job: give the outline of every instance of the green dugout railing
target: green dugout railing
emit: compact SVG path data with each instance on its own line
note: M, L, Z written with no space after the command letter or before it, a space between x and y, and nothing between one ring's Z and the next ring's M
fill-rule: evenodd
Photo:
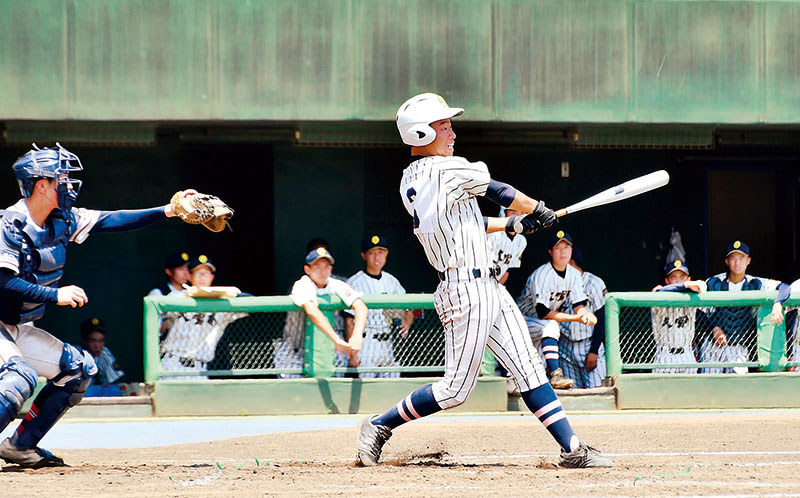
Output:
M742 367L753 368L769 372L784 370L788 366L798 366L797 361L787 361L787 350L791 349L797 338L792 333L787 342L786 319L779 326L772 323L771 312L777 292L757 291L687 293L679 292L614 292L606 295L606 339L607 375L614 376L627 372L660 369L696 368L705 369ZM682 363L653 363L655 347L651 308L668 308L672 307L694 308L693 313L709 317L707 324L714 324L713 313L723 307L741 311L749 308L752 316L751 330L745 331L743 342L749 349L749 357L742 361L688 362ZM702 330L703 320L697 319L693 321L698 328L695 332L694 347L699 347L702 342L709 339L709 330ZM784 305L784 317L793 307L800 306L800 294L795 293Z
M336 374L374 372L437 373L444 371L441 326L435 314L432 294L406 294L402 295L365 295L362 299L370 310L416 310L417 316L406 338L392 337L396 351L407 352L397 366L352 368L335 364L336 355L333 342L318 329L313 324L288 296L243 297L227 299L198 299L183 297L144 297L144 370L146 382L152 382L166 375L173 377L209 376L216 377L252 377L281 375L319 377L328 377ZM236 366L219 367L224 362L217 358L208 362L208 369L200 371L162 371L162 342L170 331L161 331L161 323L170 313L182 315L187 322L208 323L209 314L247 313L248 317L232 323L216 339L220 341L220 348L215 342L212 348L219 357L221 352L247 360ZM284 339L291 320L299 316L302 338L302 364L292 368L274 366L275 349ZM319 296L319 306L330 322L336 324L335 312L347 308L338 297Z

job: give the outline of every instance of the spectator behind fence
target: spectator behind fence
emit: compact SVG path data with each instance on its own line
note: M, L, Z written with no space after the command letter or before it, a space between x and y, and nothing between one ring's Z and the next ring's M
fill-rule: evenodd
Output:
M579 247L573 245L572 256L569 264L582 274L585 294L588 299L585 307L596 316L597 322L594 326L578 321L566 321L560 323L561 336L559 340L559 350L560 362L565 377L575 381L574 388L589 388L600 387L606 374L605 353L603 345L605 333L605 313L604 308L607 289L603 280L599 277L583 270L583 254ZM568 298L566 304L566 313L570 314L575 313Z
M708 316L712 335L703 341L700 352L701 362L744 362L749 360L755 352L750 350L746 335L748 331L756 329L755 307L749 306L744 307L718 307ZM780 324L783 320L782 304L790 297L790 286L777 280L750 276L745 272L751 261L749 245L742 241L736 240L727 245L725 263L729 271L708 278L706 282L709 291L729 291L778 290L778 296L774 302L771 315L773 324ZM724 368L724 373L746 373L746 367ZM703 368L702 373L723 373L723 368Z
M375 309L368 312L361 351L357 354L350 354L349 365L353 367L388 367L399 366L395 358L393 343L401 337L405 338L413 321L413 311L401 309ZM387 262L389 248L385 238L379 235L373 235L364 239L361 244L361 255L366 267L349 278L347 282L353 289L363 294L406 294L405 289L394 276L383 270ZM345 322L345 338L349 340L353 332L355 322L352 310L346 310L344 318ZM381 373L359 373L360 378L400 378L400 372L383 372Z
M559 365L558 341L560 336L559 322L570 321L578 321L592 326L596 324L596 318L586 307L589 298L585 295L583 280L579 271L568 263L572 258L573 242L571 236L563 230L558 230L549 237L548 251L551 261L537 268L529 277L518 300L519 307L525 318L534 346L539 347L546 363L551 386L560 389L570 389L575 381L564 377L562 369ZM565 313L560 310L569 298L576 314Z
M164 263L164 272L167 277L167 282L160 287L152 289L148 294L149 296L183 295L184 293L183 285L189 281L189 271L188 267L190 258L187 252L169 254Z
M695 341L697 308L689 307L651 307L651 321L654 340L656 348L652 363L676 364L697 362L693 346ZM685 292L689 291L698 293L706 291L706 283L701 280L691 280L689 270L684 261L678 259L667 263L664 269L666 286L658 285L651 290L655 292ZM697 374L697 368L669 368L653 369L653 373L678 373Z
M234 321L247 316L249 313L219 312L169 312L165 314L162 329L166 331L166 335L161 344L162 372L187 372L192 371L201 372L207 370L207 366L215 357L217 345L227 326ZM207 256L201 255L189 261L190 282L193 287L208 287L212 285L217 268ZM162 376L160 380L205 380L206 376ZM186 295L186 289L179 292L172 295Z
M307 317L326 335L334 342L337 352L342 354L360 351L368 310L360 298L361 294L353 289L344 281L331 277L335 259L325 247L318 247L307 254L304 260L304 275L294 283L290 297L296 305L302 307ZM292 323L294 314L289 312L284 330L284 337L275 342L275 367L280 369L285 368L303 368L303 324L305 320L301 313L299 323ZM355 322L350 340L346 342L338 335L318 306L318 296L334 294L355 311ZM292 374L281 376L287 378L300 376ZM292 335L286 336L290 330Z
M105 327L102 319L94 317L81 323L80 328L80 334L82 347L91 354L98 368L98 372L93 381L94 384L112 384L118 381L124 375L124 371L120 369L114 356L105 344L106 334Z

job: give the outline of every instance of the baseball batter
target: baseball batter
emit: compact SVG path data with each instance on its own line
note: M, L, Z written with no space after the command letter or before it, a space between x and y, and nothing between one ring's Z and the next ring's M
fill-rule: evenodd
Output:
M398 366L394 356L393 340L397 339L394 332L399 332L399 337L406 337L413 319L413 314L410 310L372 309L368 313L361 350L358 354L351 355L349 361L350 367L387 367ZM389 251L388 244L385 238L379 235L373 235L361 240L361 256L365 263L365 269L359 271L347 280L347 284L360 293L369 295L386 294L406 294L405 289L394 276L383 270L387 262ZM361 372L359 378L400 378L400 372ZM354 312L345 309L345 338L349 340L354 328Z
M413 230L423 248L429 262L439 274L440 282L434 294L435 307L445 332L445 374L442 380L417 389L383 414L366 417L359 424L358 461L363 466L377 465L383 447L395 428L405 423L464 403L475 386L484 349L487 345L520 386L522 399L561 446L561 465L569 467L606 467L614 464L576 436L554 391L548 382L540 359L530 340L523 318L510 295L498 281L499 269L493 266L486 236L488 232L503 231L528 234L557 223L555 212L510 186L493 180L485 164L454 156L455 135L450 119L463 113L463 109L449 107L440 95L425 93L411 98L401 105L395 118L403 142L411 146L411 162L401 175L400 194L412 221ZM508 218L482 218L476 199L485 196L501 205L532 214Z
M756 329L755 316L755 308L748 306L743 307L717 307L710 317L713 335L702 343L700 352L701 362L745 362L749 360L751 352L748 346L748 342L754 342L748 335ZM727 272L710 277L706 282L709 291L779 290L774 302L771 316L773 324L780 324L783 320L783 304L790 296L790 286L777 280L750 276L745 272L751 261L749 245L742 241L736 240L729 243L726 249L725 263L728 268ZM747 373L746 367L724 368L702 368L702 373Z
M78 157L58 144L52 149L35 147L12 164L23 198L1 213L0 228L0 430L4 429L17 415L23 404L32 394L40 375L49 380L34 400L29 412L13 435L0 443L0 458L23 467L64 466L62 459L36 445L68 409L80 401L97 370L91 355L72 345L63 342L32 323L44 315L46 302L76 308L88 302L86 291L75 285L59 287L69 242L83 243L92 233L113 232L142 228L177 214L171 204L143 210L100 211L73 207L81 188L81 182L69 175L83 169Z
M550 377L550 383L554 388L567 389L573 386L575 380L565 377L559 363L559 347L560 329L559 322L568 322L577 321L592 326L596 325L597 319L586 306L588 299L585 293L583 280L579 271L568 263L572 258L573 242L571 236L562 229L550 236L548 250L551 261L537 268L528 279L518 300L519 307L525 318L533 343L540 346ZM562 312L567 300L571 301L574 314Z
M690 307L652 307L651 312L651 323L656 349L653 359L653 363L679 364L696 362L693 347L697 309ZM703 280L691 281L689 269L683 261L679 259L669 262L665 267L665 280L666 286L656 286L652 291L663 292L703 292L707 289ZM653 369L653 373L697 373L697 368L663 368Z
M573 246L572 257L569 264L581 274L584 284L584 290L587 297L586 308L596 316L598 322L594 326L578 321L569 321L560 323L561 336L559 340L559 358L565 377L575 381L574 388L589 388L600 387L606 372L605 361L605 353L603 345L605 331L604 316L605 295L607 291L606 285L601 278L589 272L583 270L583 254L579 247ZM575 310L568 299L566 313L574 314Z

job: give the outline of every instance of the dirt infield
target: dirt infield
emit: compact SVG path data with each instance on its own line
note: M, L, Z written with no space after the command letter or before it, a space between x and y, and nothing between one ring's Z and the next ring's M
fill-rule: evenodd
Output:
M394 497L423 496L593 496L800 496L800 436L800 414L793 412L758 413L620 416L616 415L577 418L572 422L580 436L612 456L618 467L605 470L574 470L557 468L557 447L534 417L473 421L419 421L398 429L384 450L384 463L376 468L355 468L355 429L341 429L238 438L224 441L143 449L59 451L71 468L23 470L7 464L0 475L0 495L7 497L138 496L142 497L183 496L245 497L256 496L368 496Z

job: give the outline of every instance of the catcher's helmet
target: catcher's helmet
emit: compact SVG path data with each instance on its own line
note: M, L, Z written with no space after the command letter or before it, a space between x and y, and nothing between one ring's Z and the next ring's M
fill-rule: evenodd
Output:
M441 96L433 93L423 93L409 99L401 105L396 114L396 123L403 142L411 146L424 146L433 142L436 135L435 131L430 125L431 123L461 115L465 110L461 108L451 108Z
M65 211L70 210L78 196L82 183L79 179L69 179L69 173L84 170L78 157L57 143L54 149L46 148L41 149L34 143L32 149L18 159L12 166L22 194L26 198L32 196L35 183L40 179L47 178L55 180L58 196L59 208Z

